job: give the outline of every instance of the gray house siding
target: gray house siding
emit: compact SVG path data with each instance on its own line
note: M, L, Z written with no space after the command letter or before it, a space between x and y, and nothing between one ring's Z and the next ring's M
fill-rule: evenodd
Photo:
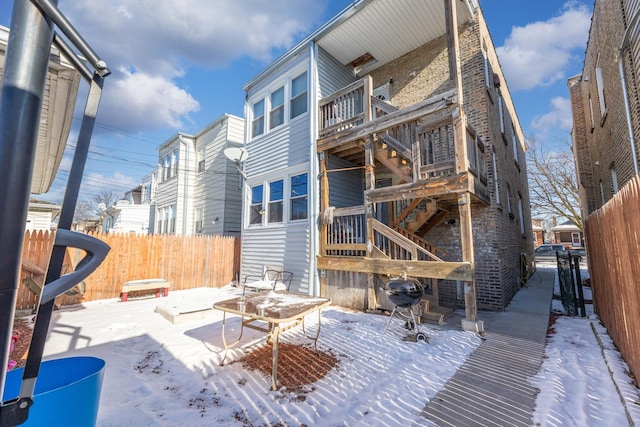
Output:
M309 211L307 220L289 221L288 182L291 176L307 172L307 187L308 195L307 204L316 186L309 172L310 154L312 142L310 132L310 89L307 85L307 112L271 130L265 121L265 134L251 139L251 124L252 102L269 96L270 92L284 84L290 92L290 80L306 70L308 82L310 74L308 68L309 58L308 51L281 67L277 72L273 74L274 79L265 79L247 90L248 99L245 129L246 148L250 154L244 169L249 177L245 185L244 224L242 238L241 281L248 275L260 276L266 267L273 267L293 272L294 274L291 290L298 292L309 293L310 236L309 219L312 215ZM251 188L257 184L267 186L270 181L282 179L284 184L283 222L274 224L248 225L248 214L251 201ZM285 117L290 118L288 100L285 95ZM269 110L265 109L265 116L269 115Z
M330 195L329 205L337 208L363 205L364 201L363 197L364 191L364 179L362 169L355 170L330 172L328 177L330 190L329 197ZM354 166L350 163L340 158L330 156L328 165L330 170L335 169L348 168Z
M349 85L355 80L352 69L339 63L336 59L330 56L327 52L320 48L318 48L318 81L319 87L318 94L318 98L321 99Z

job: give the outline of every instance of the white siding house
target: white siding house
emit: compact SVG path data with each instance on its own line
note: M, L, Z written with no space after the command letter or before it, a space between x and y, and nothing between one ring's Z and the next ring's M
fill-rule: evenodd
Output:
M26 231L36 231L40 230L47 231L55 228L52 224L52 220L58 215L61 209L60 205L50 202L31 199L29 203L27 216L26 227Z
M159 147L159 156L153 225L153 232L159 234L193 235L194 234L239 235L241 218L241 175L232 163L227 160L223 153L224 148L242 146L244 123L243 119L229 114L224 114L195 135L180 133L172 137Z
M102 231L108 233L124 233L149 234L149 221L151 208L149 203L142 201L142 187L139 186L127 192L126 191L124 198L116 202L114 205L103 210L100 214L102 222Z
M382 305L377 293L390 276L409 272L423 282L433 306L466 307L466 327L478 329L477 308L503 310L526 278L533 251L523 134L491 38L477 1L356 0L245 84L245 147L249 155L245 163L246 180L243 208L241 276L260 274L265 268L274 267L293 272L292 291L331 297L336 304L362 309L378 309ZM504 204L513 198L517 214Z

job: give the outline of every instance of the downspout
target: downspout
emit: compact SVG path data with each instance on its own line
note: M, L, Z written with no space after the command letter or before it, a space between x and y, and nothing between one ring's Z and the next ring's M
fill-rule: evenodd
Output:
M178 138L180 142L184 144L185 148L185 161L184 159L185 167L183 168L184 172L184 181L183 204L183 210L182 231L182 235L186 237L187 219L187 202L188 180L189 168L186 166L188 165L189 153L187 142L183 139L183 135L180 133L178 133ZM179 171L179 167L180 155L178 161L178 173Z
M309 237L310 241L309 250L309 293L312 295L320 295L320 284L317 267L318 243L318 203L319 199L318 178L318 163L316 147L316 139L318 132L318 126L316 106L317 106L317 83L318 79L317 70L317 57L318 49L316 41L311 41L309 48L309 92L310 136L309 171L310 175L308 181L310 187L310 194Z
M627 47L628 42L629 30L637 23L640 13L636 13L632 19L630 24L625 31L622 43L619 49L617 61L618 61L620 77L623 94L624 105L630 143L635 175L638 175L638 163L635 145L635 139L633 131L631 114L628 99L624 66L623 61L623 54Z

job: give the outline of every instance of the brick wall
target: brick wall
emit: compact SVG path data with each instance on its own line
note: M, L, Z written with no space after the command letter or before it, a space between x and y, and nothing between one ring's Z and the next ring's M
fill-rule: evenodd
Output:
M619 189L635 175L626 117L623 91L619 72L618 51L624 32L623 13L620 2L599 1L595 3L592 25L585 55L581 83L569 89L572 99L572 106L583 111L587 124L587 131L582 135L576 134L574 138L581 149L577 154L578 164L583 166L581 172L584 179L588 178L588 170L590 166L592 185L584 184L587 199L592 201L594 206L588 205L589 213L602 206L602 197L606 203L614 194L614 185L611 171L614 167ZM602 84L606 106L606 114L602 115L596 70L599 64L602 74ZM635 90L631 90L631 105L634 116L639 116ZM591 130L591 111L589 100L591 100L594 126ZM629 67L628 55L624 57L626 67ZM627 72L627 78L633 75ZM577 127L581 124L573 122Z

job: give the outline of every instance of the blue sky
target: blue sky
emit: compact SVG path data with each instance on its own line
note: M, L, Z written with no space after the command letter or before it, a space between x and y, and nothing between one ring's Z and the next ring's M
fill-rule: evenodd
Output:
M90 44L108 64L113 72L106 80L80 197L88 197L103 190L123 191L134 187L157 163L157 147L177 132L195 133L225 112L243 117L243 85L273 60L314 29L350 4L351 0L105 0L98 2L86 0L60 0L58 6ZM506 76L524 132L549 145L568 142L571 125L566 79L581 72L594 0L479 0ZM71 160L69 148L52 189L40 198L55 201L62 199ZM0 25L9 26L13 1L1 0L0 5ZM80 113L76 113L75 128L80 124ZM70 139L70 146L75 145L75 130ZM78 98L78 107L84 107L84 98Z

